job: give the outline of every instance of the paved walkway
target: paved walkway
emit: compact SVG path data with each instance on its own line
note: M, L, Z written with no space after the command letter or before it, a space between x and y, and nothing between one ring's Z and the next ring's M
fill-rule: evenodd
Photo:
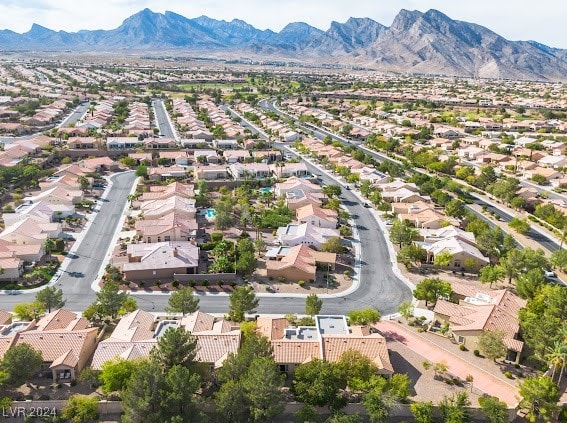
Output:
M515 384L505 382L473 364L466 361L452 353L434 344L428 340L410 331L394 321L382 321L374 326L385 336L403 344L419 354L432 363L441 362L445 362L450 373L464 380L468 375L472 375L474 379L473 386L489 395L495 396L510 406L515 406L518 402L518 389Z

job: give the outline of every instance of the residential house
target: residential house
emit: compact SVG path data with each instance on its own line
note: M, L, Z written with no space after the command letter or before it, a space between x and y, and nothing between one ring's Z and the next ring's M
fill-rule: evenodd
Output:
M75 137L71 138L67 141L67 145L69 149L98 149L100 146L100 140L96 138L92 137Z
M251 158L249 151L245 150L226 150L224 151L223 152L223 156L227 164L243 163Z
M400 203L393 203L392 206L394 212L400 220L409 222L417 228L426 229L440 229L445 222L451 222L451 219L436 210L433 205L422 202L410 203L412 204Z
M227 167L223 165L211 165L207 166L196 166L194 170L194 175L197 180L204 180L209 181L224 180L228 179L229 175Z
M313 204L308 204L296 210L296 219L300 224L307 223L322 228L336 229L338 221L338 214L335 210L325 209Z
M143 140L139 140L138 137L108 137L106 143L107 149L112 151L113 150L119 150L138 149L143 148L145 143Z
M2 332L10 334L0 336L0 351L3 355L8 348L26 343L41 354L44 363L41 370L51 372L54 381L70 381L75 380L80 371L84 368L91 358L96 346L97 328L88 328L89 322L84 318L72 312L60 309L46 315L37 321L22 323L13 323L8 329Z
M563 177L562 173L551 168L535 167L535 168L524 171L522 176L527 179L532 179L536 175L541 175L549 182L554 179L558 179Z
M336 254L316 251L303 244L292 246L286 246L276 247L268 250L266 254L267 261L266 262L267 276L273 278L284 278L285 280L296 281L302 280L305 281L316 280L317 265L328 270L334 269L336 262Z
M306 193L322 193L323 191L321 186L312 182L308 180L295 177L292 177L284 182L279 183L275 184L274 192L277 197L281 197L285 196L289 192L294 192L300 190Z
M171 162L178 166L187 166L189 163L189 159L188 155L186 151L160 151L159 154L159 159L167 159Z
M198 228L197 222L195 218L188 218L174 210L169 213L156 219L141 219L136 221L135 226L137 235L146 243L176 241L190 241L196 239Z
M235 139L226 139L224 140L213 140L213 146L217 149L222 150L235 149L235 150L240 148L240 147L237 140Z
M432 243L421 243L427 252L427 263L434 263L435 257L442 253L449 253L452 257L452 261L447 267L454 270L465 270L468 266L468 261L474 262L474 268L478 269L485 266L490 263L490 259L484 256L469 237L460 234L447 237Z
M314 247L319 250L325 242L332 238L340 237L339 229L320 227L308 223L294 224L293 223L286 226L278 228L276 236L278 242L283 245L294 246L301 244Z
M483 332L499 330L504 332L504 343L508 350L505 359L514 363L519 363L524 344L519 338L520 326L518 320L518 312L525 307L526 301L521 299L507 289L494 291L487 291L477 290L467 285L463 291L458 287L462 284L454 284L453 289L459 295L461 290L468 294L457 304L443 300L438 300L434 309L434 319L442 323L448 323L451 336L458 342L464 345L470 350L479 349L479 341Z
M158 199L146 201L140 205L140 209L145 219L158 219L174 211L181 216L185 216L187 218L195 218L196 213L195 200L191 198L186 198L178 195L174 195L164 199Z
M148 176L150 180L165 181L169 179L187 179L187 168L179 165L175 165L167 167L163 166L153 167L148 170Z
M187 241L165 241L167 242L129 244L127 248L127 254L128 262L121 265L126 279L129 281L144 280L167 279L174 279L176 274L197 274L199 262L199 248Z
M281 166L275 166L275 173L278 178L303 177L307 177L312 176L308 169L306 164L303 162L299 163L286 163Z
M21 259L25 263L36 263L40 261L44 254L44 244L28 244L24 245L16 244L0 239L0 257L7 258L17 258Z
M177 140L174 138L169 138L161 137L159 138L149 138L144 140L143 144L146 149L154 149L152 150L159 149L161 150L166 149L177 149L179 146Z
M282 373L292 374L297 366L308 363L315 359L319 359L331 362L337 362L346 351L356 351L369 359L378 369L378 373L389 378L394 372L387 348L386 340L382 335L372 332L368 326L353 326L349 327L345 316L333 316L317 315L315 319L315 326L292 327L285 318L260 317L256 320L257 332L268 339L272 346L274 358Z
M176 181L169 184L165 186L159 185L154 185L149 187L150 191L148 192L143 192L138 201L145 201L161 199L165 199L169 198L173 196L178 196L186 198L194 198L194 185L190 184L184 184Z
M234 180L245 179L254 179L252 180L268 178L272 175L272 170L271 166L264 163L247 163L243 164L239 163L236 163L229 166L228 169Z
M551 168L555 169L562 168L567 166L567 157L561 155L559 156L551 155L543 157L537 161L538 165L545 168Z
M212 164L217 164L220 162L220 158L215 150L201 149L203 150L195 150L193 154L194 154L195 162L205 164L205 163Z
M0 239L18 245L39 244L43 245L43 244L47 238L58 238L61 233L61 223L43 223L35 221L32 217L27 217L27 218L15 223L14 225L7 227L0 233Z
M127 360L143 358L149 356L150 352L156 345L160 337L171 327L181 327L188 331L197 340L196 361L208 364L213 368L220 368L229 355L237 353L241 343L241 330L225 320L216 318L209 314L199 311L183 316L178 315L162 317L141 310L137 310L123 317L117 325L110 337L100 342L93 356L92 367L96 370L100 370L105 362L117 359L123 359Z
M2 216L5 226L10 226L22 220L26 220L28 216L32 217L37 221L43 223L50 223L64 219L75 214L75 205L55 204L51 204L44 201L40 201L35 203L31 202L26 202L17 207L14 211L14 213L4 213Z
M387 202L402 203L414 203L420 201L427 201L428 198L422 196L418 193L412 190L405 188L401 188L394 191L386 191L382 192L382 199Z
M324 194L320 193L306 193L301 190L287 192L285 196L285 203L287 207L291 210L296 210L307 205L312 204L318 206L322 206L326 202L327 198Z

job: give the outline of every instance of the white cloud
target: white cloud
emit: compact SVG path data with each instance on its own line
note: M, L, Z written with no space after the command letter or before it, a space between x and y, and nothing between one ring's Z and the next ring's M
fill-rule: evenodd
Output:
M28 30L34 22L56 30L76 31L82 29L110 29L119 26L124 19L146 7L159 12L170 10L188 17L206 15L213 18L229 20L239 18L261 29L269 28L279 31L287 22L302 21L326 30L332 20L344 22L349 17L369 17L387 25L391 23L400 8L425 11L431 8L438 9L452 18L476 23L485 26L510 39L533 39L554 46L567 48L567 31L557 30L564 27L564 20L567 15L567 2L558 0L541 0L535 4L526 0L478 0L474 2L449 0L358 0L354 1L336 0L240 0L236 1L218 0L170 0L166 2L155 0L99 0L95 1L61 0L2 0L0 7L0 27L23 32Z

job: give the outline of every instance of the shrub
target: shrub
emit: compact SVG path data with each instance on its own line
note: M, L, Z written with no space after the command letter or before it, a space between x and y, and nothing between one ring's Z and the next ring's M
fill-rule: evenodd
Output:
M315 281L314 279L310 279L309 281L312 285Z
M235 281L231 281L229 284L230 286L234 288L237 284Z
M286 278L284 277L279 277L278 280L280 283L284 283L286 282Z
M209 285L209 281L210 280L206 279L202 281L202 286L207 287Z
M194 288L196 286L196 282L194 280L190 280L189 283L188 283L191 288Z
M300 280L299 279L298 284L300 287L304 287L306 283L305 282L304 280Z
M510 372L508 371L504 373L505 377L509 379L513 379L513 374Z
M217 286L220 287L222 287L224 283L224 281L222 280L218 280L217 282Z
M468 350L465 345L461 344L459 347L460 350L463 351L468 351Z
M476 348L473 352L473 353L476 357L480 357L480 351L477 349Z
M211 240L214 244L215 243L219 242L223 240L223 235L222 233L214 232L216 233L211 233Z
M178 280L173 280L172 285L173 287L177 289L179 287L180 283Z
M424 315L420 316L419 315L419 320L424 321L427 319L426 316L422 316Z
M76 379L72 379L70 383L70 386L76 386L77 384L77 383Z

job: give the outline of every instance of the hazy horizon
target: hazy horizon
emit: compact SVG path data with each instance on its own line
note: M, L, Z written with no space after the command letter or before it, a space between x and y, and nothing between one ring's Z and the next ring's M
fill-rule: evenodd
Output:
M348 3L343 0L312 0L308 2L297 0L244 0L228 4L221 0L196 0L189 4L184 0L170 0L165 8L162 1L152 0L101 0L77 6L77 0L4 0L0 7L0 29L8 29L21 33L27 32L34 23L58 31L76 32L80 30L115 29L128 17L146 8L162 13L168 10L192 18L204 15L212 18L225 20L240 19L258 28L279 31L287 24L293 22L304 22L326 31L332 21L344 22L350 17L367 17L389 26L401 9L426 11L430 9L437 9L451 18L482 25L511 40L533 40L553 47L567 48L567 31L558 31L564 24L564 19L567 15L567 3L554 0L543 0L535 7L526 0L496 2L484 0L462 4L449 0L397 0L384 3L374 0L364 0Z

